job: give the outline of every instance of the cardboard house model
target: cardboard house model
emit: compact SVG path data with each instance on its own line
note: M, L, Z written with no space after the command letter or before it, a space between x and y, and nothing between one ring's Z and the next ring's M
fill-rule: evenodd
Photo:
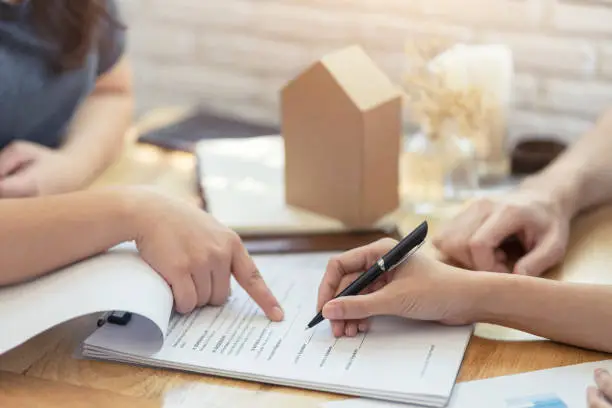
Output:
M281 132L284 139L285 155L285 198L288 205L337 219L350 228L368 227L384 216L397 208L399 204L399 155L401 147L401 127L402 101L400 91L359 46L352 46L326 55L286 85L281 92Z

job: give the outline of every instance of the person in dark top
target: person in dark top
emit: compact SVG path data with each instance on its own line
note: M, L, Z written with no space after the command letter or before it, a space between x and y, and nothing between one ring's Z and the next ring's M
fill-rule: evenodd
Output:
M73 191L84 187L112 163L123 147L123 140L132 118L133 102L130 65L125 55L126 28L121 20L115 0L0 0L0 198L44 195Z
M272 321L284 319L281 306L264 281L237 234L219 223L207 213L186 203L143 189L122 187L109 189L80 189L110 164L123 145L123 137L130 123L132 108L130 68L124 53L125 29L120 20L117 5L114 0L0 0L0 199L0 286L18 284L41 276L109 249L123 242L134 241L142 258L167 282L173 293L176 311L186 314L198 306L223 304L230 292L230 277L234 276Z

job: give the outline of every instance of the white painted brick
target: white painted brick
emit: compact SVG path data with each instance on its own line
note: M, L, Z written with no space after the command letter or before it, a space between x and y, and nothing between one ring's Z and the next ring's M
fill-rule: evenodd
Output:
M551 19L551 25L558 30L571 32L586 33L612 34L612 8L601 5L589 4L591 5L568 4L558 3L553 9L553 15Z
M574 142L593 126L594 122L564 114L557 114L523 110L517 110L512 113L509 123L509 136L508 145L511 147L522 137L528 134L531 135L535 134L549 136L569 144Z
M592 123L573 115L591 115L606 103L612 83L604 80L612 77L612 37L606 37L612 30L611 10L585 4L570 4L557 0L190 0L119 0L122 12L130 28L129 45L135 66L138 106L158 106L164 104L192 104L197 101L212 109L218 107L226 112L269 122L278 120L278 91L283 84L312 62L338 48L356 43L362 44L378 65L395 81L401 83L405 62L403 53L405 41L411 38L445 37L453 41L506 43L514 50L518 74L515 78L514 102L518 110L512 125L512 132L551 131L572 139ZM567 114L539 113L538 108L544 111L558 110ZM546 82L548 93L542 93L544 80L558 78ZM580 78L588 78L589 84L578 82ZM544 23L548 24L546 29L538 29Z
M372 12L377 13L383 10L391 15L398 14L403 15L414 14L420 11L420 5L419 0L377 0L375 1L369 0L285 0L284 3L304 5L326 10L349 10L359 12Z
M556 110L572 114L583 115L588 118L595 119L607 108L612 107L612 83L600 82L572 81L555 79L545 80L545 91L542 101L542 107Z
M150 0L117 0L116 3L119 9L120 15L121 13L122 20L131 22L137 19L145 18L149 17L148 13L150 9Z
M529 108L535 107L537 103L539 92L539 79L531 74L519 73L514 76L513 93L513 105L518 107Z
M612 41L609 41L601 48L600 53L601 59L600 66L601 74L605 77L612 78Z
M225 67L166 63L155 63L140 72L135 80L141 86L157 86L175 89L179 92L192 92L204 98L213 98L226 97L238 100L256 98L262 91L263 83L261 79L253 76L247 72Z
M194 30L188 27L184 27L177 25L155 25L145 22L132 25L128 33L129 49L133 55L142 55L166 58L171 59L181 58L186 59L195 57L196 49L196 34Z
M203 64L225 65L243 67L253 72L286 76L296 75L307 66L314 62L310 49L305 45L298 43L291 43L286 41L261 38L245 34L223 33L213 33L209 35L204 35L198 38L198 49L199 61Z
M359 30L360 22L356 17L356 13L350 8L342 10L323 10L308 6L271 2L260 2L254 9L253 21L249 26L250 31L255 35L276 38L282 38L286 40L295 40L316 43L326 42L343 43L356 40Z
M442 19L449 21L491 27L498 29L509 27L520 28L533 28L539 25L543 17L542 1L537 0L425 0L420 0L422 11L424 15Z
M374 61L386 75L388 75L391 80L401 86L404 82L404 77L406 66L406 55L402 52L373 53L375 52L369 54Z
M135 92L136 108L135 116L139 116L148 112L154 109L168 107L168 106L177 107L186 107L197 106L199 97L199 96L189 92L179 92L174 89L161 89L159 86L154 88L149 86L150 87L137 87Z
M549 74L553 73L570 74L584 76L590 76L595 73L597 65L597 59L595 46L590 40L567 37L556 37L544 35L538 35L514 33L501 33L489 32L482 35L481 42L506 44L512 49L518 70L535 71Z
M256 2L245 0L176 0L169 2L166 0L149 0L151 9L150 13L159 21L169 21L184 24L188 23L199 24L206 30L212 27L221 27L227 29L231 28L248 26L253 21L254 9L259 6Z
M367 47L378 50L388 50L394 52L404 52L406 41L415 40L425 40L438 39L446 41L450 43L463 42L468 42L474 38L473 30L463 26L450 24L445 24L429 21L422 21L384 14L379 13L370 15L363 19L360 29L360 34L362 41Z

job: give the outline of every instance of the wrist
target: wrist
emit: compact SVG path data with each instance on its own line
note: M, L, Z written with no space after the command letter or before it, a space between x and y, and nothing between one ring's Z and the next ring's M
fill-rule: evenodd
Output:
M132 241L137 240L142 233L143 225L150 221L149 210L153 199L150 192L136 188L109 188L104 193L110 203L110 211L107 212L109 225L113 226L117 236L121 242Z
M86 186L90 178L88 171L87 160L74 152L64 148L55 151L54 164L48 178L42 187L54 194L61 193L67 193L80 190Z
M542 305L542 297L551 289L545 286L554 285L558 282L533 277L511 274L479 272L474 280L472 293L474 297L473 309L470 318L472 323L488 323L501 325L514 328L523 326L527 320L533 319L538 320L538 312L543 312L545 317L548 312L544 310L550 305Z
M534 193L547 198L557 209L561 216L569 220L573 218L577 213L581 211L581 188L584 181L584 177L582 169L565 169L557 171L556 169L550 168L548 170L526 178L521 184L519 188L523 191Z
M94 181L105 167L100 163L100 159L90 154L82 149L78 149L77 146L65 145L56 151L59 156L59 165L63 167L60 171L62 178L64 190L71 191L84 188Z
M507 307L505 304L509 296L508 291L515 282L504 279L507 276L501 274L482 272L472 280L472 287L470 292L473 300L472 309L469 318L470 323L491 323L497 320L497 316L501 313L503 314Z

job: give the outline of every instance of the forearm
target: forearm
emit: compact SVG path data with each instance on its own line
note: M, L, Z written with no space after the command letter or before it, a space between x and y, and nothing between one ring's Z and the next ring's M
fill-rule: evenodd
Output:
M561 204L564 211L571 217L582 211L592 207L607 203L612 201L612 161L608 160L612 148L612 108L602 115L593 128L579 139L572 147L568 149L543 171L527 179L523 184L523 188L549 192Z
M131 92L97 92L88 97L78 111L70 126L61 149L73 164L74 185L69 190L86 186L97 177L113 162L124 147L124 139L132 120L133 102Z
M612 286L591 284L582 284L563 282L538 278L501 274L481 274L479 279L473 321L491 323L520 330L555 341L585 348L608 352L612 352L612 291Z
M24 199L0 199L0 281L0 286L26 280L104 251L115 245L135 238L135 215L138 209L136 195L128 194L118 190L106 190L102 191L91 191Z

